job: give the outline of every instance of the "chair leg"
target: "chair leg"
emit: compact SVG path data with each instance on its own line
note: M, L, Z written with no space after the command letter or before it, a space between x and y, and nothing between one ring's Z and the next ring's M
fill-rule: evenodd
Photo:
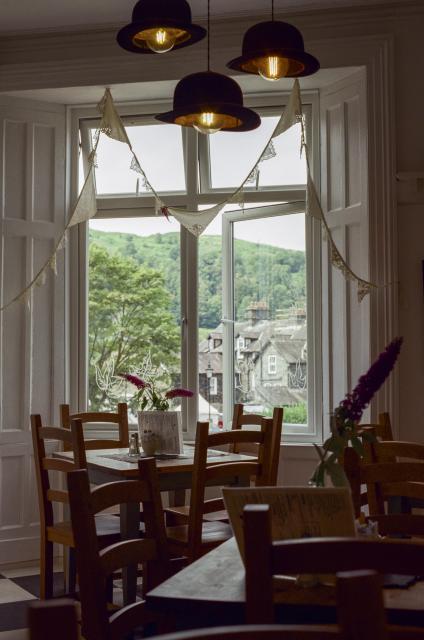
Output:
M49 541L42 534L41 538L40 553L40 600L49 599L53 597L53 543Z
M70 595L75 594L76 590L77 573L76 562L76 553L74 548L70 548L68 558L68 573L67 578L66 593Z

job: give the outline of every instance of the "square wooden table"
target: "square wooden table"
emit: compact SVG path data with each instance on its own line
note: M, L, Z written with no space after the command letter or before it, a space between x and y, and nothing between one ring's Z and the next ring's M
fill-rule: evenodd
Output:
M196 561L151 591L146 596L147 605L150 609L174 616L178 628L193 628L245 623L245 571L234 537ZM336 623L335 588L322 585L307 587L296 584L295 579L277 579L275 599L278 622L289 624L322 623ZM419 582L407 589L397 588L384 589L384 598L389 622L393 624L404 624L424 627L424 582Z
M100 484L127 479L136 479L138 475L137 459L132 462L126 462L109 456L123 456L128 454L128 449L103 449L105 450L86 451L87 467L91 484ZM191 488L191 484L194 456L194 445L184 445L184 458L157 459L156 464L159 477L159 486L161 491L165 491L178 496L170 501L173 505L184 504L181 492ZM139 508L134 504L122 504L120 510L121 534L123 539L132 539L139 537L140 515ZM124 602L127 604L135 601L136 595L137 567L128 567L123 573ZM209 450L208 455L208 464L214 464L244 461L252 460L253 456ZM229 486L246 486L250 480L246 476L228 477L225 484ZM61 459L73 460L73 452L56 452L52 455ZM219 485L224 484L220 478ZM210 486L216 484L212 482Z

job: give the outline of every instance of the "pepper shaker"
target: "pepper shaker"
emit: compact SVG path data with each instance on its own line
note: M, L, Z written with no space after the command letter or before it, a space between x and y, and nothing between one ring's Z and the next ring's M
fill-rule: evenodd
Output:
M140 452L138 438L138 433L135 433L131 434L130 439L129 450L128 455L132 456L136 456L140 455Z

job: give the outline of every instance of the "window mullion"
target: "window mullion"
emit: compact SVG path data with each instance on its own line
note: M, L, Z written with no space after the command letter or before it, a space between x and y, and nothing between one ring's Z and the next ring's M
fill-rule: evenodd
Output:
M181 357L182 385L194 391L194 397L182 400L182 416L186 431L185 437L189 439L194 438L198 414L198 272L198 239L185 228L181 226L181 302L182 324L182 350ZM198 137L195 131L188 129L184 129L184 136L187 194L187 210L197 210L198 178Z

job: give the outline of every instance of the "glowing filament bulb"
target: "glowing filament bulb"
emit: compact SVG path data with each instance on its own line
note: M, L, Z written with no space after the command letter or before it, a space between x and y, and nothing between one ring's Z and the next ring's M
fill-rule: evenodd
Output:
M160 29L149 31L149 37L146 38L146 44L153 52L158 53L164 53L170 51L174 47L176 40L168 30L162 28L158 28Z
M212 134L218 132L224 125L224 117L219 114L216 114L212 112L203 112L197 116L195 123L193 125L195 129L201 133L206 134Z
M275 81L287 75L290 65L288 59L278 56L269 56L257 59L256 63L259 74L266 80L271 81Z

